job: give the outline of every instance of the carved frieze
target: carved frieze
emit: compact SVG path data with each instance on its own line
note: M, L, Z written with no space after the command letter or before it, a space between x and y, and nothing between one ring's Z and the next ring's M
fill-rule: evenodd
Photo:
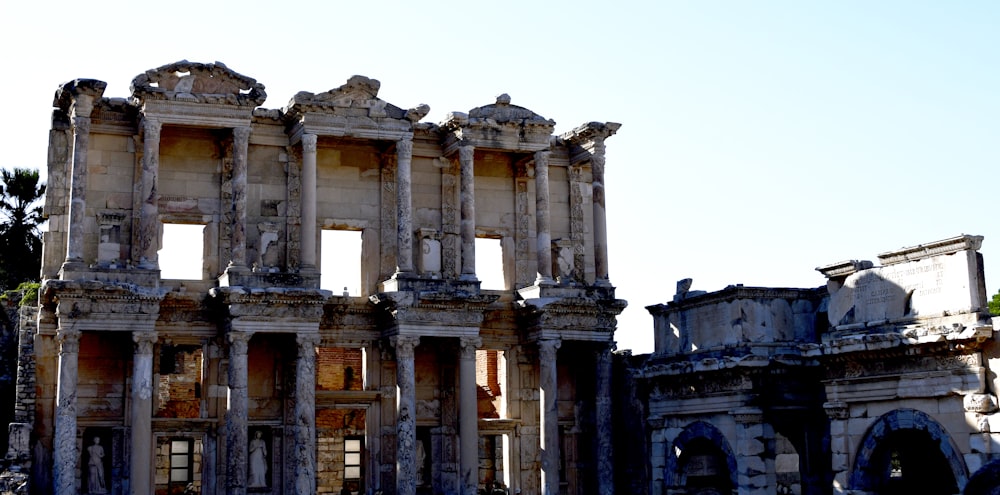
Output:
M54 305L60 328L75 328L79 330L126 330L131 331L151 329L158 316L163 295L159 289L154 289L128 284L115 284L96 281L46 280L42 288L42 304L47 305Z

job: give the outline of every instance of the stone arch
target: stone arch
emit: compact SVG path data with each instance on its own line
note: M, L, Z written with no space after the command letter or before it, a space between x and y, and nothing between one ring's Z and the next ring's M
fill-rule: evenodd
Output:
M686 483L684 469L682 461L683 454L677 455L700 443L708 443L715 447L724 458L728 475L728 480L734 490L738 485L738 474L736 458L727 440L720 430L710 423L703 421L697 421L688 425L674 440L665 453L666 461L664 479L668 487L684 487Z
M960 452L948 432L930 416L918 410L904 408L891 411L878 418L868 430L858 450L849 480L850 489L873 491L881 493L888 489L891 453L886 450L900 438L912 440L935 449L924 452L938 454L936 474L943 470L952 477L955 484L953 494L968 483L968 473Z
M971 477L963 492L964 495L1000 495L1000 460L995 460L985 465L975 473Z

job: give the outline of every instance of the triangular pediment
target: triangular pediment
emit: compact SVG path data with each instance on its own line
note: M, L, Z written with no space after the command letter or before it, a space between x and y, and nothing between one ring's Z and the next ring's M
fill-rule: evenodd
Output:
M257 107L267 99L263 84L257 83L256 80L233 71L221 62L206 64L183 60L146 71L133 79L131 87L133 98L137 100L170 100Z
M429 107L422 105L406 111L377 97L381 85L378 80L355 74L344 85L321 93L299 92L290 100L286 113L293 116L311 112L350 116L363 116L373 118L385 118L417 122L429 111Z

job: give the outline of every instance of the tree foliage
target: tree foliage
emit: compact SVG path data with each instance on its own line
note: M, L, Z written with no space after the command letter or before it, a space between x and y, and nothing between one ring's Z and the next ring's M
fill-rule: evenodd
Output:
M993 296L991 301L988 302L988 306L989 312L992 316L1000 316L1000 290L998 293Z
M40 201L44 196L46 185L40 182L39 171L25 168L0 169L0 193L0 271L0 289L9 290L17 287L23 282L39 280L41 260L41 238L39 228L44 221Z

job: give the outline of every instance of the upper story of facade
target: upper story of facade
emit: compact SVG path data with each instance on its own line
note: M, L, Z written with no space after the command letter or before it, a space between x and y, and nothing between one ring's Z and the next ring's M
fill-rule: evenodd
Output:
M386 303L385 293L458 294L469 302L482 294L476 270L476 240L488 239L501 253L491 263L502 268L502 286L493 287L489 300L615 300L608 273L604 194L605 139L615 134L620 124L589 122L561 135L553 135L555 122L511 103L507 94L466 113L452 112L439 124L420 122L430 109L423 104L404 109L378 98L379 81L356 75L341 86L321 93L298 92L283 109L264 109L265 86L222 65L182 61L152 69L133 79L129 98L104 97L105 82L84 78L65 83L56 91L48 158L48 192L44 209L50 228L45 234L42 279L51 280L49 294L83 281L125 285L161 300L164 293L203 293L226 288L316 291L314 299L340 295L342 286L321 287L321 275L354 265L361 277L350 296ZM197 226L201 239L185 240L196 274L168 280L160 272L161 251L180 240L169 232L174 225ZM325 256L337 241L325 232L344 231L360 240L360 251L349 259Z

